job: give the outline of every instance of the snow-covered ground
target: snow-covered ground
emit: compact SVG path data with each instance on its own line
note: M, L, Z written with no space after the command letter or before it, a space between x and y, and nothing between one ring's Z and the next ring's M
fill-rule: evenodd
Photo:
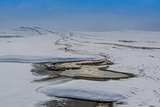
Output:
M0 92L0 106L3 107L14 107L12 106L19 107L31 107L36 104L35 103L40 101L47 100L48 98L42 94L36 92L36 89L40 87L45 86L43 83L32 83L34 79L38 78L34 76L33 76L31 72L30 73L31 67L31 65L29 64L8 63L0 63L0 87L1 85Z
M68 97L88 100L101 101L113 101L122 102L125 104L117 104L118 107L159 107L160 105L160 45L160 32L148 31L138 31L132 30L120 31L98 32L72 32L52 30L48 30L43 28L35 27L30 28L26 27L22 27L11 31L4 31L0 33L0 84L1 88L0 99L0 106L5 106L9 107L14 105L16 106L29 106L34 105L40 101L44 101L48 100L51 96ZM102 58L103 55L107 55L114 64L109 67L110 70L122 72L135 74L136 77L127 79L100 81L78 80L60 80L44 82L37 83L33 82L36 78L42 78L34 76L31 72L32 67L32 63L47 62L53 62L75 60L93 59Z

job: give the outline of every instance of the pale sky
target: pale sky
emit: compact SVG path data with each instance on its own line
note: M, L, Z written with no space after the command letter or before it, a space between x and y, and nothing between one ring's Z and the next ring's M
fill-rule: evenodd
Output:
M0 0L0 27L29 26L37 26L53 28L65 29L69 30L88 31L97 31L120 30L125 30L129 29L140 30L160 30L160 0Z

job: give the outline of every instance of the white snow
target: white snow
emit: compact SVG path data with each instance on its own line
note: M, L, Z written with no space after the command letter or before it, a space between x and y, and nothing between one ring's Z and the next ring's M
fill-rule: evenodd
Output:
M52 62L60 60L58 61L63 61L62 58L67 58L63 60L74 60L72 59L78 60L82 60L85 58L91 58L91 56L74 55L70 53L67 53L63 51L60 51L59 47L60 48L65 46L57 45L55 43L62 38L62 35L69 35L69 33L67 32L61 33L63 32L54 31L57 33L52 33L48 31L40 30L42 29L38 30L41 34L37 34L36 32L29 29L22 30L21 28L17 31L18 30L11 31L6 31L5 33L0 33L0 35L5 37L5 36L9 35L14 37L15 34L23 36L24 37L6 38L0 38L0 62L27 62L31 63L40 62ZM8 34L7 32L8 32L10 33Z
M104 43L111 43L127 45L141 47L155 47L160 48L160 32L138 31L116 31L112 32L74 32L74 35L71 40L68 40L73 46L71 49L90 53L99 54L105 54L109 56L111 61L115 63L114 65L109 67L109 69L122 72L131 73L135 74L137 77L131 79L117 80L113 80L102 82L92 81L78 80L74 80L68 83L61 84L53 86L46 87L40 90L40 92L44 93L49 96L54 96L67 97L84 99L102 101L122 101L127 104L121 105L116 106L129 107L142 107L151 106L160 107L159 97L160 99L160 65L159 67L160 61L160 49L140 49L125 47L121 47L110 45ZM118 40L126 40L137 41L132 43L122 43ZM66 42L65 40L60 42ZM79 44L77 45L73 45L74 44Z
M34 31L22 28L20 32L16 30L13 32L9 31L1 32L0 36L0 87L0 106L4 106L9 107L13 106L19 107L23 106L25 107L32 106L40 101L45 101L51 98L37 92L41 92L49 96L53 96L77 98L81 99L101 101L120 101L125 102L125 104L117 105L119 107L145 107L152 106L159 107L160 105L160 49L139 49L127 47L113 45L110 43L140 47L153 47L160 48L160 32L148 31L121 31L99 32L73 32L73 36L69 36L68 32L63 33L61 32L52 33L46 30L42 29L37 29L42 33L38 34ZM114 70L116 71L135 74L137 77L128 79L101 81L75 80L70 80L65 82L53 81L37 83L30 82L40 77L33 76L30 71L31 69L31 63L42 62L46 62L76 60L87 58L97 58L92 54L101 54L108 55L115 64L109 67L110 70ZM67 45L72 46L68 48L83 53L89 53L93 55L82 54L82 55L73 53L65 52L58 48L63 48ZM119 42L121 40L136 41L132 43ZM54 43L58 40L62 44L57 45ZM17 37L14 35L19 35L23 37ZM15 36L11 39L10 36Z
M19 107L31 107L37 103L37 102L45 100L46 100L50 99L42 94L36 92L37 88L44 86L46 85L42 83L32 83L34 79L38 78L34 76L33 76L30 71L31 69L31 65L29 64L10 63L9 63L0 63L0 99L0 106L3 107L14 107L12 106Z

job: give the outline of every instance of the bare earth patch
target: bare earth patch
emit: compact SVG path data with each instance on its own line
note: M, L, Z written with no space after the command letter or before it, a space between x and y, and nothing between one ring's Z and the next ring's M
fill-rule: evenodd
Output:
M57 99L45 102L40 103L42 104L37 104L36 107L45 107L43 106L48 107L115 107L114 104L114 102L104 102L106 103L101 102L89 101L85 100L73 99L59 98Z
M116 71L108 70L108 67L113 64L113 63L105 58L106 59L96 60L74 61L60 62L56 63L52 63L46 64L47 63L41 64L36 64L34 65L34 69L32 69L32 72L37 73L43 75L48 75L50 76L49 79L60 77L65 77L79 79L96 80L101 80L116 79L129 78L134 76L133 74L120 72Z

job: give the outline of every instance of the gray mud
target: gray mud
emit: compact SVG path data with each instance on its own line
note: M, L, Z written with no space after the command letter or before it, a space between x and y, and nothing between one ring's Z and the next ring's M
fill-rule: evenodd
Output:
M129 73L125 73L117 71L108 70L108 67L112 65L114 63L106 59L97 60L93 60L75 61L58 62L56 63L45 63L35 64L33 65L33 69L31 70L34 75L48 75L48 77L40 80L48 80L62 77L67 78L80 79L93 80L97 80L102 81L110 79L122 79L127 78L134 77L134 75Z
M115 103L113 102L107 102L103 103L105 102L101 102L89 101L85 100L71 99L61 98L59 98L57 99L45 102L41 102L41 104L37 104L36 107L115 107Z

